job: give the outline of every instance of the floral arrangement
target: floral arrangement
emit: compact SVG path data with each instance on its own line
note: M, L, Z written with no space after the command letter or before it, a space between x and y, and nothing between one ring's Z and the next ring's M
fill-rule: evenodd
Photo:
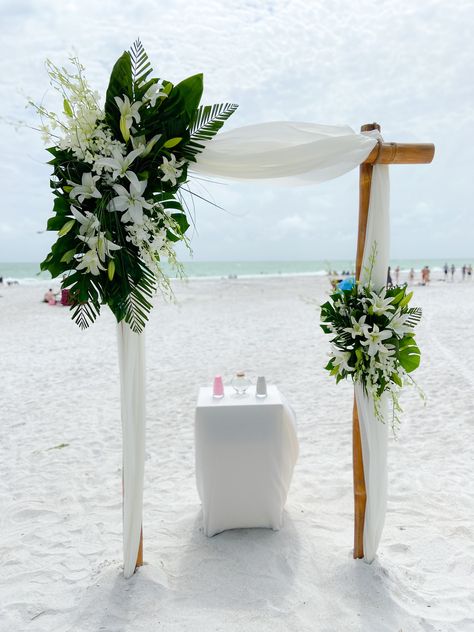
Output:
M407 285L376 290L370 285L363 285L357 282L346 283L343 289L339 288L321 308L321 327L325 333L332 335L330 359L325 368L336 378L336 383L348 378L363 385L365 391L374 399L376 416L381 420L380 407L380 399L385 392L389 392L393 403L394 425L399 422L397 413L401 410L398 401L399 390L407 382L414 383L409 374L419 367L421 354L415 340L414 328L421 318L422 312L420 307L409 307L413 292L407 293Z
M64 112L60 116L29 100L42 119L41 131L52 158L53 174L50 184L54 196L53 215L47 223L47 230L58 231L58 238L40 267L55 277L63 275L62 288L69 288L72 301L73 318L82 329L97 319L102 304L108 304L118 322L125 320L135 332L143 331L157 288L170 293L170 284L162 266L163 259L180 269L174 249L175 242L186 240L189 209L183 193L194 196L187 186L189 166L204 147L203 142L210 141L237 107L234 103L200 107L204 79L200 73L174 85L168 81L150 77L152 70L148 57L141 43L137 42L115 62L102 108L99 95L90 88L84 76L84 69L77 58L71 58L73 72L46 62L52 87L61 94Z

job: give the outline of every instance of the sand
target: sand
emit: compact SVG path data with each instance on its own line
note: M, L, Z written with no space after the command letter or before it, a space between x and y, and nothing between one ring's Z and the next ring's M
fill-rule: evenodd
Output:
M147 327L148 431L144 510L145 566L128 582L121 576L121 441L115 320L107 310L94 326L83 333L71 322L67 309L40 304L43 287L0 287L0 631L99 632L201 631L430 632L470 632L474 630L474 334L474 282L432 283L430 287L416 287L414 303L423 306L425 315L418 335L424 363L415 377L427 396L426 407L413 389L403 395L403 423L397 439L389 439L389 509L378 557L372 565L352 559L351 385L335 385L322 369L328 348L318 324L317 304L324 301L328 279L311 277L191 281L175 285L178 305L158 304ZM263 374L282 391L297 412L300 452L281 530L235 530L208 539L202 534L200 508L194 480L193 417L198 388L220 372L227 379L241 367L253 377Z

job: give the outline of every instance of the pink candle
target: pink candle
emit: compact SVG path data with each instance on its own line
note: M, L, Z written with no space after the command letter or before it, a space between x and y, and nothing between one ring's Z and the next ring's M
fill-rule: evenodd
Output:
M217 376L214 378L213 387L213 397L216 398L222 398L224 395L224 390L223 381L221 376Z

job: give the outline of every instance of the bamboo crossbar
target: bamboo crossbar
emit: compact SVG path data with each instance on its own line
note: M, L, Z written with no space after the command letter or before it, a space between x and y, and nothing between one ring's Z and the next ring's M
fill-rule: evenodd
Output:
M382 142L375 146L363 164L427 164L432 162L435 152L435 148L434 144L428 143L419 143L415 144L403 143L390 143Z

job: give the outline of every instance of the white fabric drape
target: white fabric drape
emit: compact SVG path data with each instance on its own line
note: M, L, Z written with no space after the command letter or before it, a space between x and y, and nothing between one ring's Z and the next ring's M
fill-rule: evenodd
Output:
M122 322L117 325L118 350L121 392L121 411L123 442L123 541L124 575L127 578L134 574L139 546L142 523L143 489L145 449L145 357L144 334L135 334L126 323Z
M372 136L356 134L349 126L333 126L296 122L270 122L261 124L246 126L218 134L212 141L205 143L205 150L197 156L197 163L192 165L192 171L216 177L234 180L248 181L257 180L272 180L273 185L278 182L291 185L313 184L337 177L351 170L363 162L377 142Z
M273 122L243 127L219 134L206 145L191 168L193 172L219 178L242 181L268 180L274 184L297 185L313 184L337 177L353 169L365 160L378 141L375 134L357 134L349 126L331 126L297 122ZM123 439L124 523L124 574L126 578L133 574L138 551L142 516L143 481L145 448L145 384L144 337L133 333L126 324L118 324L119 359L120 363ZM385 518L387 426L374 418L373 405L360 389L356 388L360 422L367 497L364 537L365 560L371 561L375 555ZM376 165L373 172L364 262L365 266L373 244L377 241L377 257L372 276L373 283L377 286L385 285L389 251L389 197L388 168Z
M380 410L383 422L375 417L373 400L365 394L361 385L356 383L355 392L359 418L366 490L367 497L363 539L364 560L370 563L375 557L385 520L387 493L387 449L388 435L387 402L385 394L382 399ZM370 282L377 291L386 284L389 260L390 234L389 206L390 200L389 170L387 165L375 165L373 171L364 252L360 280L363 285Z

